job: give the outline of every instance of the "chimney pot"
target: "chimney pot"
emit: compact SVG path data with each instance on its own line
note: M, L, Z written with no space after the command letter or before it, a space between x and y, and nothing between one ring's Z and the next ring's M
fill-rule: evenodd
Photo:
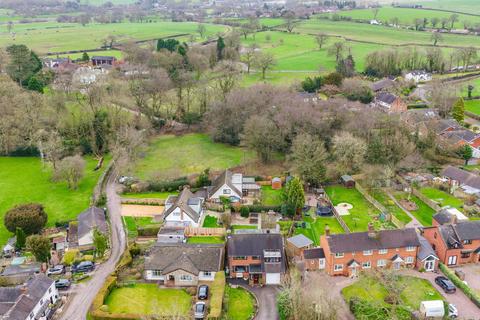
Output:
M371 238L375 238L376 236L376 231L375 231L373 223L369 222L371 223L368 223L368 237Z
M325 228L325 236L329 236L330 234L330 229L328 225L326 225Z

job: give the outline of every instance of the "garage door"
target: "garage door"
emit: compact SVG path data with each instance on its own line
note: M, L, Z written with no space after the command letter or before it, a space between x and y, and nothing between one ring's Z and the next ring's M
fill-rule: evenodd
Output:
M266 276L266 284L280 284L280 273L267 273Z

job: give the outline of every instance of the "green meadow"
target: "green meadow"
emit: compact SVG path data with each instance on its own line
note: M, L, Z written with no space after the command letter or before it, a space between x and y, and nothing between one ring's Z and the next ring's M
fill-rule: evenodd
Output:
M413 0L401 0L400 3L408 3L421 4L425 8L430 8L442 10L449 10L458 12L471 13L480 13L480 2L477 0L419 0L421 1ZM392 1L388 0L381 0L385 5L391 5Z

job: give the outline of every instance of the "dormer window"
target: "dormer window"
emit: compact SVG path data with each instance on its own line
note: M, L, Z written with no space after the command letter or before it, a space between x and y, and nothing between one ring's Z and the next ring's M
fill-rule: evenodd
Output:
M281 254L280 250L264 250L263 254L264 256L264 262L269 263L276 263L281 262Z

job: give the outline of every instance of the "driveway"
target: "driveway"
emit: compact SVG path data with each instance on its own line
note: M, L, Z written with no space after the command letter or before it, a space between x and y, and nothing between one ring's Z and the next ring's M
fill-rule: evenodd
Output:
M254 294L258 302L258 310L257 314L254 319L257 320L275 320L279 319L276 301L276 296L280 290L278 286L274 286L252 287L248 285L242 280L233 279L229 279L228 283L241 286L242 287Z
M468 285L475 291L479 294L480 294L480 264L470 264L457 268L461 270L465 273L465 280Z
M412 270L406 270L401 273L412 276L429 280L436 289L438 290L448 303L455 304L458 310L460 319L469 319L480 320L480 309L474 304L470 300L460 289L457 289L456 293L452 294L448 294L444 292L442 288L437 285L434 280L436 276L443 275L440 271L439 273L428 272L422 273Z
M69 320L85 320L90 307L98 291L99 291L108 275L114 270L117 263L125 249L126 239L120 214L121 212L121 205L120 198L116 192L115 176L111 175L106 186L107 203L111 232L111 250L109 259L104 263L98 266L88 282L80 284L73 289L60 315L60 319Z

